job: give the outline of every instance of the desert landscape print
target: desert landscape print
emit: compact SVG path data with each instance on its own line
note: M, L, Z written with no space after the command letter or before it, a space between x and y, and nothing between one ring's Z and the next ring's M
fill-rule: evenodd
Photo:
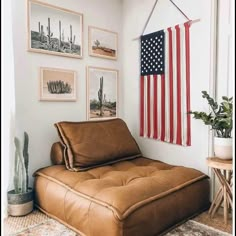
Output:
M76 87L75 72L73 71L57 69L49 68L41 68L41 96L41 100L62 100L60 101L67 100L75 100L76 98L76 90L75 92Z
M90 55L94 56L98 56L107 58L116 59L117 57L117 33L102 29L101 29L94 27L89 27L89 37L90 51Z
M92 46L92 49L93 53L106 56L115 57L116 51L116 50L100 46L99 45L100 43L97 39L98 45L94 46Z
M89 96L89 119L96 119L113 118L117 117L117 72L115 71L108 71L96 69L92 69L90 68L88 74L89 72L89 86L88 90Z
M82 15L64 11L44 5L39 4L32 1L30 1L29 25L30 29L30 49L34 51L35 50L59 54L63 54L67 56L82 56L82 47L81 43L82 33Z

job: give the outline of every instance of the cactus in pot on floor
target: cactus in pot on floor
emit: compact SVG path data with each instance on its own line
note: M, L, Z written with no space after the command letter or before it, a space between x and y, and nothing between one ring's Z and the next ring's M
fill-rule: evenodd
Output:
M28 172L29 157L28 150L29 138L28 134L24 131L24 140L23 151L21 151L21 146L20 141L16 136L14 140L15 146L15 151L14 174L14 190L8 191L7 196L8 194L8 213L13 216L20 216L25 215L29 213L33 210L33 192L32 188L29 188L28 179L29 179Z

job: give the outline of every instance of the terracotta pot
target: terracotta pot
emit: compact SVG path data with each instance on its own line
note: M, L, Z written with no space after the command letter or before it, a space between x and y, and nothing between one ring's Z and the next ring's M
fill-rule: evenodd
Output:
M214 137L214 148L215 156L222 159L232 159L232 138L224 138Z

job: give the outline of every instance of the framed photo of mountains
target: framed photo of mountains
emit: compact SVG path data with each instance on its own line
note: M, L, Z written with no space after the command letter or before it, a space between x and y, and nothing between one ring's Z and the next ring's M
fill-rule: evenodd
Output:
M40 2L36 0L28 0L28 51L70 57L78 58L82 58L83 54L83 14L45 3Z
M118 51L118 33L114 32L108 30L95 27L89 26L88 31L89 35L88 36L89 41L88 45L89 51L89 55L92 56L110 59L116 60L117 59Z

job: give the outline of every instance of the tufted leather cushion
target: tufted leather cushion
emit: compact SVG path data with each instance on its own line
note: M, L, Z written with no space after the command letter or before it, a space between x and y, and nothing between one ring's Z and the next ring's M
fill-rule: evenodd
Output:
M194 169L178 166L173 166L162 162L144 158L137 158L132 160L96 168L83 172L73 172L69 171L62 165L53 166L41 169L35 173L36 204L39 208L68 225L83 235L111 235L109 236L132 235L141 236L146 235L150 236L155 235L174 224L187 217L208 206L209 202L209 184L206 175ZM58 209L58 205L64 206Z
M121 161L135 158L141 156L140 150L124 121L120 119L113 119L111 120L76 122L59 122L54 125L58 131L59 136L64 147L64 158L67 169L74 171L80 171Z

